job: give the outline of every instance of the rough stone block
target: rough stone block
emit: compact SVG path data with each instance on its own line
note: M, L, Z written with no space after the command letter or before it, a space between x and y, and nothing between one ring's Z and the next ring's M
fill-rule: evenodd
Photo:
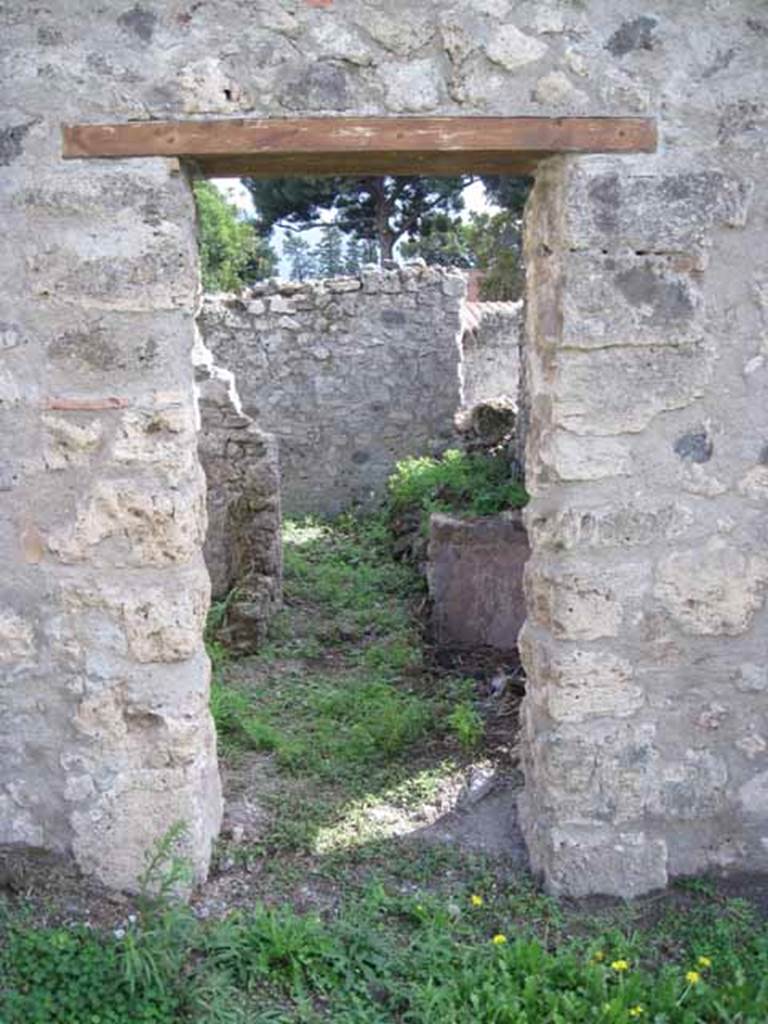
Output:
M575 252L564 255L563 333L562 346L583 349L625 345L672 345L697 341L704 332L702 299L700 290L691 275L691 261L682 256L669 258L648 256L600 255Z
M434 109L440 101L443 91L443 85L438 65L433 58L413 59L401 64L390 63L386 83L386 105L392 110L409 112L422 112Z
M663 559L657 570L654 594L685 632L696 635L739 635L749 629L755 614L763 606L768 585L768 557L744 552L719 538L715 538L703 549L673 552Z
M437 643L447 647L469 647L488 646L507 651L513 650L526 613L522 587L523 568L530 553L520 514L513 512L494 517L464 520L441 514L431 516L428 555L428 578L433 607L433 626Z
M93 455L98 449L102 439L102 424L97 421L80 423L60 417L43 416L44 432L44 458L46 466L53 470L62 470L69 467L87 465Z
M534 502L525 511L526 524L534 547L567 551L579 548L619 548L650 544L660 540L671 541L681 539L695 522L693 512L681 503L655 504L649 501L643 508L624 503L581 507L547 509L542 503Z
M48 537L48 549L64 563L88 562L93 565L118 567L123 566L167 565L187 563L199 552L205 532L205 508L200 479L191 485L173 490L149 486L142 490L130 478L124 481L99 480L87 495L79 502L74 523L58 529Z
M746 223L752 187L749 182L716 170L697 170L668 174L622 174L618 171L603 172L575 171L571 177L566 209L565 242L569 247L602 249L609 245L645 253L689 253L698 251L704 246L712 229L721 226L741 227Z
M576 825L552 829L545 855L547 864L546 887L553 895L567 894L576 898L597 892L626 899L667 886L667 843L641 832L617 832L599 825L592 826Z
M672 820L701 821L723 812L727 793L728 772L725 760L707 750L686 749L683 757L663 766L658 796L658 805L650 809Z
M140 468L150 466L161 471L173 485L193 476L196 468L194 411L189 404L127 412L122 417L112 445L112 458L119 463Z
M185 831L179 851L191 864L194 882L206 878L213 840L219 831L222 811L221 795L216 762L215 739L208 714L200 720L197 733L189 739L198 756L189 764L158 769L138 768L117 773L96 799L72 810L70 819L73 835L73 850L81 868L107 885L120 890L136 891L138 874L143 870L146 855L176 822L183 824ZM148 743L155 738L151 730L146 737Z
M548 688L545 678L525 700L523 763L530 798L542 820L589 821L599 819L607 823L623 823L637 821L659 805L660 755L656 726L652 723L602 717L582 722L568 721L554 726L547 710ZM524 647L523 658L527 671L530 655Z
M538 444L533 447L526 468L526 480L544 483L553 476L563 481L589 481L631 475L632 469L631 445L628 441L622 438L585 436L562 430L552 430L538 440Z
M19 845L40 848L45 846L44 830L42 826L35 822L33 812L20 806L9 794L0 793L0 844Z
M499 64L509 71L515 71L528 64L542 59L548 51L547 44L533 36L524 34L514 25L509 23L499 25L493 33L491 39L485 49L488 57L492 62Z
M591 640L618 636L630 630L632 622L639 614L644 597L650 589L650 567L644 562L605 563L605 562L545 560L540 555L526 563L525 586L529 617L532 623L548 630L555 638L571 640Z
M643 689L635 683L632 665L629 661L603 650L580 649L561 645L550 645L526 626L520 638L521 653L526 669L537 682L532 699L544 706L552 719L560 723L577 723L600 717L622 718L634 714L644 703Z
M143 577L136 577L130 590L123 593L107 580L99 579L68 587L63 591L62 606L70 620L69 635L84 655L88 669L98 677L118 677L125 674L126 658L142 664L156 662L162 663L182 661L193 656L199 649L210 598L210 588L207 576L201 566L188 572L169 589Z
M27 663L35 659L35 641L33 624L11 608L0 608L0 663L4 666L10 666L17 663Z
M768 816L768 771L763 771L754 776L741 786L739 793L739 800L744 813L750 818L764 822Z
M711 372L710 359L703 345L687 345L673 348L650 346L600 349L588 352L565 351L558 355L558 372L553 407L554 423L578 435L612 435L642 431L659 413L688 407L704 394ZM612 387L604 387L609 379Z
M41 308L37 306L26 314L30 332L39 337L45 350L49 388L56 390L70 388L73 376L79 385L104 389L114 388L116 379L121 380L121 394L133 389L144 402L152 381L162 382L165 387L170 380L182 383L191 379L191 369L180 365L180 360L186 358L189 344L190 314L184 311L164 312L121 312L106 319L102 310L88 311L79 306L70 312L66 318L58 317L52 321L43 320Z

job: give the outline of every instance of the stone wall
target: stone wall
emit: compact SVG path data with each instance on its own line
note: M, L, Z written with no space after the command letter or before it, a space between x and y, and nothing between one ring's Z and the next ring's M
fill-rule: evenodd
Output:
M462 329L460 347L461 406L465 408L504 397L517 405L520 376L520 348L522 337L522 302L503 302L481 301L464 303L462 309Z
M671 875L710 868L768 868L768 739L766 505L768 498L768 207L764 65L768 18L758 0L660 0L648 9L631 0L460 0L365 0L288 0L244 6L235 0L200 4L77 0L43 6L11 0L0 13L6 104L0 127L0 200L6 245L0 258L0 652L0 840L71 851L84 869L117 886L134 883L147 846L179 818L189 825L188 853L201 876L221 814L214 737L206 706L208 668L199 637L209 591L201 554L204 525L203 482L197 459L190 360L197 282L192 195L173 160L62 162L60 123L206 115L652 115L659 119L661 146L654 156L555 159L540 168L527 226L528 476L533 498L527 518L533 553L528 574L525 831L534 864L554 891L633 893L664 884Z
M73 852L82 869L117 887L134 885L147 849L176 820L186 822L186 849L198 877L204 876L221 811L215 737L208 709L209 665L201 642L210 586L200 550L206 527L204 479L197 460L191 353L197 284L194 208L187 182L160 161L140 161L127 170L113 164L64 165L59 158L59 119L106 112L65 82L85 52L37 43L47 24L54 40L71 37L70 24L36 20L26 8L14 19L12 6L4 9L3 41L13 40L18 58L10 127L2 136L3 219L9 242L2 257L0 383L0 550L3 564L0 600L0 840Z
M768 433L763 273L768 266L764 201L753 192L755 127L734 124L732 108L721 110L719 142L704 160L679 145L709 139L709 129L688 110L675 147L650 167L640 160L551 161L538 175L526 226L528 275L527 366L531 425L527 448L527 484L533 498L526 515L534 554L527 567L528 619L522 640L522 655L532 681L525 707L526 788L522 819L534 864L557 890L633 892L664 885L669 876L746 865L765 868L768 799L766 674L768 558L764 546L768 487L764 440ZM730 39L747 50L751 39L747 28ZM733 271L748 251L753 261ZM660 64L648 54L649 73Z
M380 499L395 462L408 455L440 453L453 438L453 418L459 406L459 353L460 309L467 282L463 273L416 266L386 271L372 270L359 276L315 282L260 283L241 296L206 296L199 319L201 335L219 363L234 371L245 412L279 440L283 506L286 513L332 515L353 504L367 505Z
M225 603L225 608L217 635L232 650L243 653L255 651L265 637L268 622L280 606L282 587L282 565L280 479L276 439L258 429L253 421L242 413L232 373L212 365L201 364L197 373L201 423L198 441L199 457L206 476L208 527L204 548L204 557L211 579L213 597Z

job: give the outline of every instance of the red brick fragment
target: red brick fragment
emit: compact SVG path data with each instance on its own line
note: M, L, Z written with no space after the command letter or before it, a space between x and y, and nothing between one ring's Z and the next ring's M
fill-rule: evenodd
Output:
M128 407L130 403L127 399L114 396L109 396L102 398L48 398L45 403L45 408L49 410L66 411L100 411L114 409L120 409Z

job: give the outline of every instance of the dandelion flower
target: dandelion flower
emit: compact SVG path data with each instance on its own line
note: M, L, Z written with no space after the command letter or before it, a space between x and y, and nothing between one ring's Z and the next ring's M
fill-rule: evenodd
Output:
M699 983L701 979L701 976L699 972L694 970L689 970L685 975L685 980L691 985L695 985Z
M711 958L707 956L702 955L697 958L697 963L699 967L704 968L708 968L711 966L712 962Z
M611 968L615 971L619 973L626 972L629 968L629 962L625 959L617 959L610 964Z
M508 938L503 934L499 933L494 935L492 939L493 944L498 945L502 945L506 943Z
M472 894L470 897L470 902L473 907L479 907L483 906L484 902L483 897L477 894Z
M645 1014L645 1011L644 1007L638 1004L629 1008L628 1013L631 1018L638 1018Z

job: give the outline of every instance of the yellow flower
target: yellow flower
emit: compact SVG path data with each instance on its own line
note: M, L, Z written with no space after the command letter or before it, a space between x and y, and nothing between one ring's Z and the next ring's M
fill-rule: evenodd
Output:
M689 970L685 975L685 980L691 985L695 985L699 983L701 979L700 973L694 970Z
M646 1013L644 1007L638 1004L629 1008L628 1012L630 1017L634 1018L638 1018Z
M596 951L592 957L593 962L598 963L605 959L605 953L602 951Z
M484 902L483 897L473 893L470 897L470 901L471 905L475 907L479 907L483 906Z
M615 971L620 973L629 970L629 962L625 959L619 959L612 962L610 966Z
M502 945L506 943L507 939L505 935L500 933L493 936L492 941L495 945Z
M711 958L707 956L702 955L697 958L697 963L699 967L704 968L708 968L711 966L712 962Z

